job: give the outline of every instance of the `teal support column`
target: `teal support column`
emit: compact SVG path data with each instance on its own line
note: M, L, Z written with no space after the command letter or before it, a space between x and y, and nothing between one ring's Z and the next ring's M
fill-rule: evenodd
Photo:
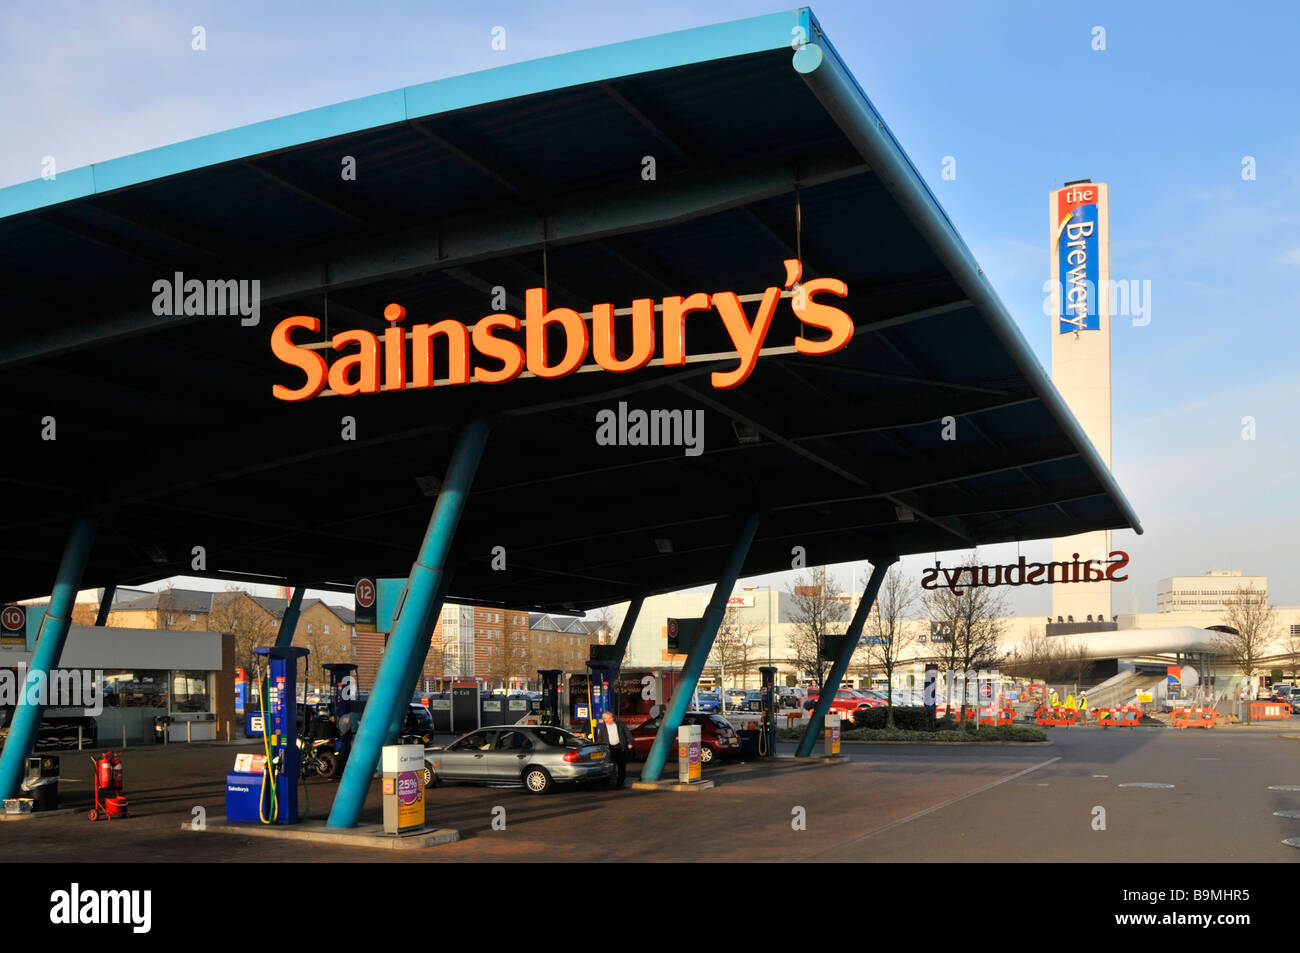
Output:
M107 621L108 615L112 605L116 590L116 585L110 585L105 588L97 613L96 619L94 623L94 627L104 627Z
M300 613L305 587L300 585L294 587L279 626L275 646L280 647L290 647L292 643Z
M394 715L408 702L409 694L403 683L414 655L426 650L436 597L445 571L446 563L490 430L484 420L470 421L458 440L416 560L409 574L390 637L326 825L333 828L349 828L356 825Z
M859 644L863 627L877 596L888 569L896 562L896 557L890 556L875 562L865 590L845 635L844 640L821 689L819 698L810 715L808 724L796 750L796 757L809 757L818 738L822 733L825 719L856 648Z
M83 516L74 524L60 563L49 603L40 624L32 657L0 757L0 799L18 796L26 758L32 751L46 702L45 696L51 683L49 672L59 664L70 625L72 610L94 536L94 522Z
M679 680L668 703L663 722L648 755L641 776L642 781L659 781L670 747L677 744L677 731L681 725L724 615L728 600L740 575L744 562L757 530L759 519L756 513L748 517L735 542L700 623L696 640L689 652Z
M621 624L619 633L614 644L614 655L615 675L620 670L634 628L645 600L646 596L643 594L632 600Z
M413 695L430 646L429 637L438 619L448 591L452 575L451 571L446 571L441 574L430 616L432 623L428 628L423 645L412 657L403 677L404 692L402 705L398 707L389 725L386 744L393 744L397 743L405 716L408 704ZM404 608L406 599L401 597L399 604ZM394 630L397 625L394 619Z

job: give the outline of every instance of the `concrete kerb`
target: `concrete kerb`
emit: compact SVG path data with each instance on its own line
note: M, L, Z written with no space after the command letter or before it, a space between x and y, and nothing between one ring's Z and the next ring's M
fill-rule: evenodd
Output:
M695 782L682 782L674 780L644 781L632 782L631 789L640 791L666 791L680 793L694 793L715 788L715 782L709 778Z
M979 742L929 741L909 741L887 740L872 741L858 740L842 740L840 744L871 745L889 745L925 747L948 746L977 749L1005 746L1037 746L1050 745L1055 744L1050 738L1042 741L997 741Z
M382 825L368 824L349 829L328 828L324 820L305 821L295 825L265 825L228 822L224 817L207 821L202 827L196 827L189 821L181 822L182 829L252 836L259 836L372 849L415 849L431 847L454 842L460 839L459 830L425 827L399 835L385 833Z
M6 822L15 821L30 821L35 819L56 817L88 812L89 808L62 808L48 811L35 811L25 814L11 814L0 811L0 821Z

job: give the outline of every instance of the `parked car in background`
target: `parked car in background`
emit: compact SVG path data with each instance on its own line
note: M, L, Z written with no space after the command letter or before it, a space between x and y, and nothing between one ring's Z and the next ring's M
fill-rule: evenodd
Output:
M710 692L706 692L697 694L696 701L695 710L705 712L715 712L720 710L721 704L721 700L718 694Z
M829 710L847 718L851 717L853 711L861 707L878 707L885 705L883 701L852 689L839 689L831 703ZM811 690L803 703L804 710L812 710L820 698L820 692Z
M698 724L701 728L701 761L706 764L716 759L732 759L739 756L741 749L739 736L729 723L722 716L700 712L687 712L682 724ZM662 724L663 718L662 714L632 729L633 757L640 759L646 758ZM668 760L675 760L677 756L677 746L674 742L669 748Z
M546 794L558 783L610 783L617 777L617 770L606 745L592 743L582 736L554 726L500 726L480 729L462 736L446 746L425 748L425 787L432 787L444 781L480 783L520 784L532 793Z

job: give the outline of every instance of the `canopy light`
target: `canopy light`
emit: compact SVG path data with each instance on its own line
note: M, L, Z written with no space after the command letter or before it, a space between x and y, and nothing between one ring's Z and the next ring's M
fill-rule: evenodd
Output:
M747 445L759 443L762 438L757 429L750 425L739 421L732 421L732 426L736 436L737 440L740 445Z

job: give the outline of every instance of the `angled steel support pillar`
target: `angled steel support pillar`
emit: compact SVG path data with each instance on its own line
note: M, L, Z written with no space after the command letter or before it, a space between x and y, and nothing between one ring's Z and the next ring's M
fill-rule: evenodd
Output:
M751 514L746 520L735 542L700 623L695 643L690 650L680 678L668 703L663 722L648 755L641 777L643 781L659 781L670 747L677 745L677 733L693 695L723 618L727 604L757 530L759 519L758 514Z
M413 696L430 647L430 638L439 618L448 590L452 576L451 571L444 571L440 577L430 617L432 621L425 635L423 644L412 656L403 677L403 704L398 707L389 725L386 744L396 744L407 709L407 703ZM398 601L405 604L404 596Z
M863 595L848 628L838 654L821 688L819 698L812 711L803 737L799 742L796 752L796 757L809 757L817 740L823 729L825 719L853 655L859 643L864 625L876 600L881 585L889 568L896 562L896 557L890 556L873 562L872 572Z
M275 644L278 648L291 646L300 614L305 586L299 585L294 587L280 623Z
M116 591L116 584L105 587L97 613L96 619L94 623L94 627L104 627L107 621L108 615L111 609Z
M50 600L40 624L33 653L0 758L0 798L18 797L26 758L32 751L51 682L50 671L59 664L70 625L72 610L94 536L94 521L83 516L74 524L60 563Z
M429 630L434 618L436 600L456 530L468 500L474 477L485 448L489 429L485 420L470 421L458 440L415 563L410 570L402 599L395 612L393 628L326 825L333 828L350 828L357 823L390 726L395 715L408 703L409 693L403 684L414 657L427 651Z
M614 651L615 673L620 670L633 631L646 597L643 593L632 600L621 624L619 633L614 644Z

